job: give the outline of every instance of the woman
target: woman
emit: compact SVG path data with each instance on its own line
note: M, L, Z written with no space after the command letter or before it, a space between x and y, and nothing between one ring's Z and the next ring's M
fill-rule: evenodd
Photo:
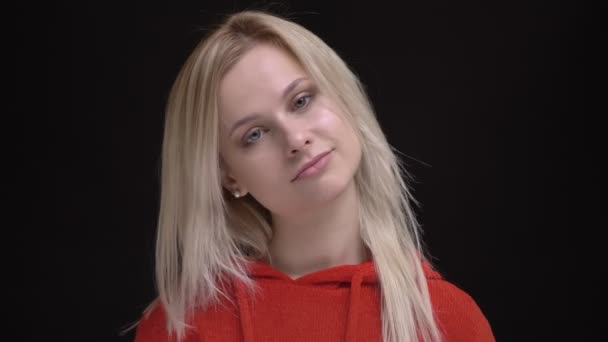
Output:
M171 91L167 107L162 160L162 189L156 257L159 298L145 311L137 331L136 341L452 341L494 341L488 321L470 296L441 278L424 258L417 223L410 205L412 198L404 181L400 164L380 128L360 82L331 48L303 27L273 15L250 11L234 14L197 46L183 67Z

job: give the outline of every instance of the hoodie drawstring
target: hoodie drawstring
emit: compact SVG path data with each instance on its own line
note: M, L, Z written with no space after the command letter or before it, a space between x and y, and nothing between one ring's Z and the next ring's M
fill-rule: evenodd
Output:
M363 278L363 272L357 272L353 277L351 284L350 300L349 307L347 325L346 323L345 340L347 342L351 342L356 341L359 312L360 300L360 295L361 285Z
M358 335L358 321L361 314L361 289L363 280L368 278L374 275L374 268L358 270L349 280L351 285L349 300L349 306L345 331L345 342L356 342ZM246 342L255 342L253 326L253 317L252 308L248 300L249 296L244 284L240 281L235 279L233 283L239 311L243 341Z

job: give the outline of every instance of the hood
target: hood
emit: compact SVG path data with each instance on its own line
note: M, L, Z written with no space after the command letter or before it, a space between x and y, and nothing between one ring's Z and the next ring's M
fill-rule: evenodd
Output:
M273 279L277 281L291 284L329 286L333 284L350 284L350 294L347 324L345 334L345 341L354 341L356 328L358 324L357 320L360 315L358 314L362 306L360 298L361 288L363 284L378 284L378 279L373 260L368 260L359 264L351 265L341 265L317 271L303 276L296 279L292 279L286 274L274 268L268 264L262 261L252 261L247 264L249 276L254 279ZM245 342L255 342L255 337L253 331L253 323L251 309L249 305L247 289L239 282L235 282L235 291L241 319L241 325L242 333ZM424 271L427 278L440 278L439 274L433 271L428 263L424 262L423 267Z
M368 260L359 264L351 265L341 265L313 272L295 279L290 278L289 276L266 263L261 261L254 261L249 264L249 270L248 274L255 279L274 279L290 283L304 285L329 285L333 283L351 283L351 286L359 285L363 282L373 284L378 282L374 264L372 260Z

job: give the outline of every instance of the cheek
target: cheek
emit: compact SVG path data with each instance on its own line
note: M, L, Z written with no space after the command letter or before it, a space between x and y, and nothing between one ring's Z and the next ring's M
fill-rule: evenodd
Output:
M335 136L337 134L341 136L346 134L347 130L350 130L350 126L346 120L337 106L331 101L324 97L319 99L319 108L318 115L316 119L318 127L323 130L331 133Z
M335 112L328 108L324 108L317 113L316 121L315 124L318 130L324 132L330 136L334 136L336 139L339 136L343 135L343 125L342 120Z
M281 167L278 162L276 155L265 146L257 146L257 151L248 151L239 155L233 164L235 172L234 173L238 180L244 184L252 192L262 192L270 187L274 187L277 182L283 178L280 174Z
M353 128L346 119L338 115L335 115L332 124L335 139L336 139L347 156L348 159L355 163L355 168L358 167L362 154L362 148L361 143L356 133Z
M318 122L318 127L330 137L346 145L347 148L353 147L359 143L356 135L352 128L346 119L337 112L331 109L326 109L320 116Z

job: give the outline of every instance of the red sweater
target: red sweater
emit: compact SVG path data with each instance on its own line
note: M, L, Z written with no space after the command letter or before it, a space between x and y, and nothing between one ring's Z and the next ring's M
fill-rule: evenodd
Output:
M218 303L206 309L196 312L191 323L194 329L188 329L185 342L205 341L233 342L282 341L293 342L382 341L381 330L379 289L373 261L367 261L357 265L343 265L322 270L294 279L265 263L259 261L252 262L249 274L255 279L261 290L255 298L247 295L244 287L235 281L229 291L235 300L236 306L224 298ZM481 342L495 341L490 325L478 306L470 296L452 284L443 279L425 263L424 268L428 283L432 304L445 341ZM157 305L148 317L144 316L138 326L135 341L140 342L175 341L168 337L165 327L165 315L161 306Z

